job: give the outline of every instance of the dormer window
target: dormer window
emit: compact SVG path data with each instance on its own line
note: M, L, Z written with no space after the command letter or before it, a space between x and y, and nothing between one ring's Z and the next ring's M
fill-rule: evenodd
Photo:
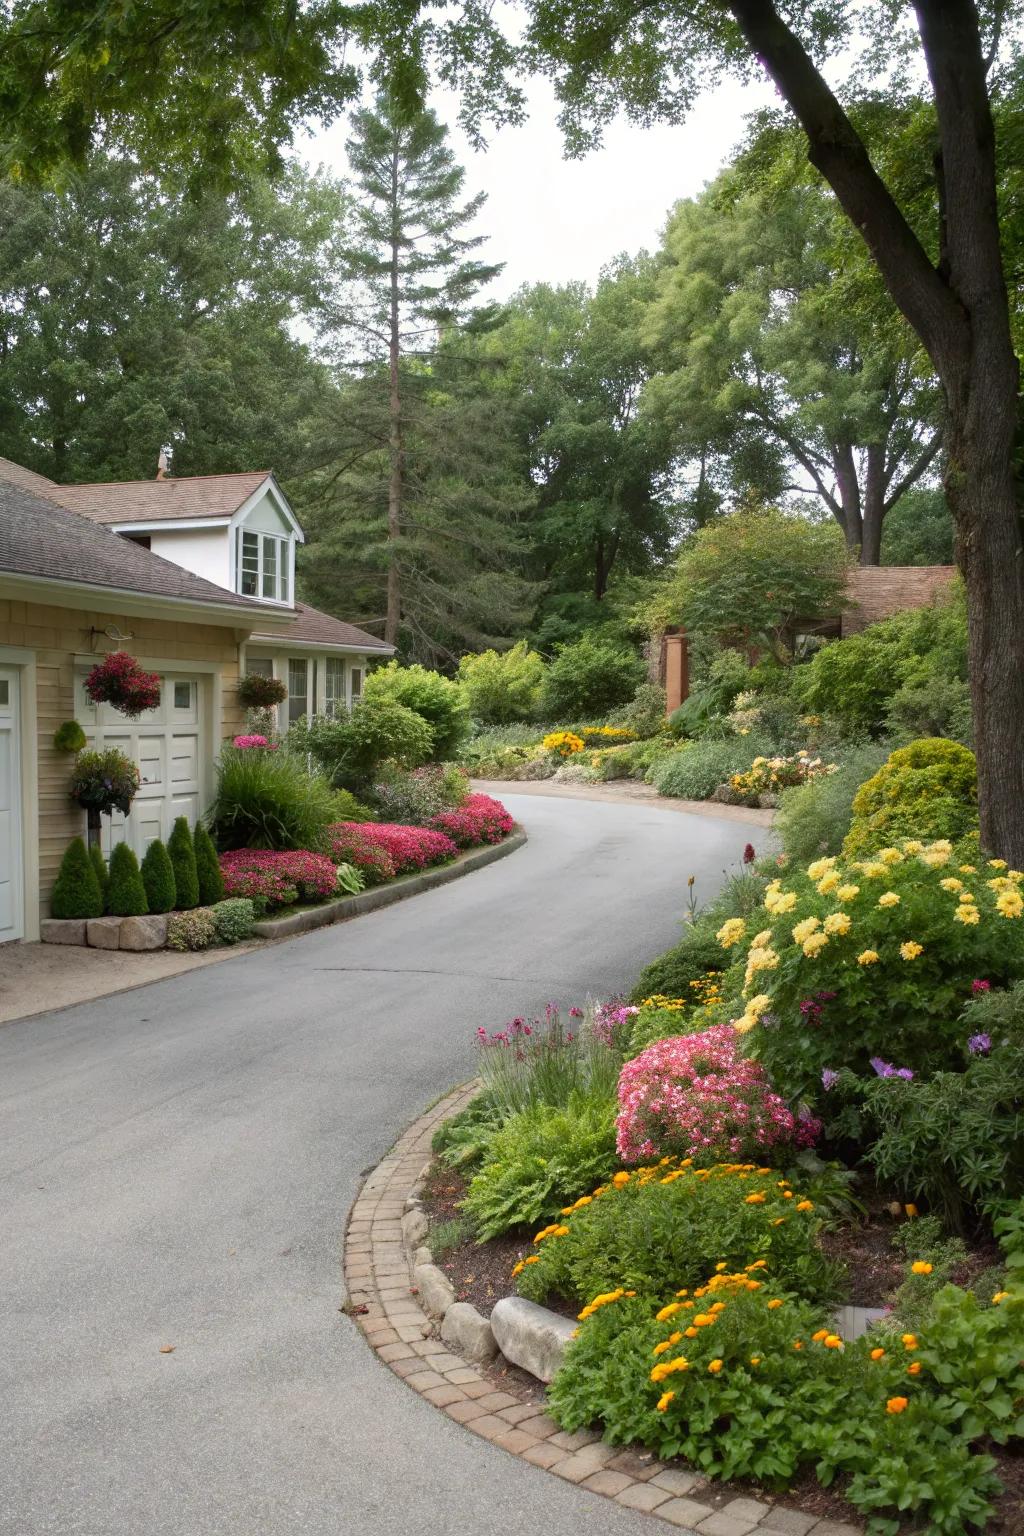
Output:
M269 534L254 532L243 529L240 533L238 570L239 574L239 592L244 596L266 599L283 603L289 601L289 538Z

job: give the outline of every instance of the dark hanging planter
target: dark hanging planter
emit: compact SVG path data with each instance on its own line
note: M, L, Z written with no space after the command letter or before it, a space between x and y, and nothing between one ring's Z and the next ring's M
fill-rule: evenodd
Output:
M104 751L87 751L79 754L71 780L70 793L72 800L86 811L90 846L100 841L101 816L119 810L127 817L140 784L139 768L118 748Z
M136 660L126 652L118 651L107 656L91 670L85 682L85 690L94 704L107 703L130 719L137 719L141 714L158 706L161 698L158 676L141 668Z
M287 688L284 682L278 679L260 674L249 674L239 679L237 690L238 702L243 709L267 709L282 703L287 697Z

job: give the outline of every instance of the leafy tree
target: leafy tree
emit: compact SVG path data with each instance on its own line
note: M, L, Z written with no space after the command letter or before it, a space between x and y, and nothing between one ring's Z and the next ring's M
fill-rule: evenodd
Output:
M155 839L148 847L143 858L141 872L149 909L153 913L164 913L174 910L176 903L176 893L174 873L166 846L160 839Z
M833 515L862 564L878 564L883 518L934 461L942 438L934 425L934 386L911 332L893 315L881 324L850 300L841 212L821 184L749 188L737 169L730 169L698 199L676 205L665 234L664 263L646 329L662 368L645 393L646 409L670 428L682 453L725 456L733 491L753 490L764 499L810 493Z
M110 913L117 916L134 916L146 914L149 910L146 892L136 856L127 843L120 843L115 846L111 853L107 894L107 906Z
M511 574L515 548L513 523L524 492L505 482L499 414L466 388L455 366L457 341L476 293L499 271L472 256L482 239L463 233L484 202L483 193L464 201L465 172L447 144L447 131L431 111L406 112L393 98L381 93L372 109L355 114L348 152L357 191L351 237L343 254L350 285L339 294L333 317L349 378L317 450L318 473L303 492L313 539L302 569L306 586L320 601L356 592L355 612L383 625L384 639L428 660L445 658L486 633L502 634L493 621L515 614L517 589ZM440 363L438 340L444 341L451 366ZM354 573L339 592L338 578L347 566ZM362 343L353 357L353 336Z
M310 323L330 289L333 235L346 203L336 185L292 171L275 187L256 182L228 198L212 191L193 197L139 175L135 164L95 154L81 172L70 172L54 187L0 181L0 453L62 481L151 477L161 446L171 446L178 473L207 473L270 464L286 472L298 457L303 420L326 385L323 371L293 331L297 319Z
M545 662L537 652L530 650L524 639L504 652L489 650L479 654L468 654L460 660L458 678L471 714L478 721L490 724L502 724L534 718L541 697L545 676Z
M841 610L844 601L847 564L842 541L834 527L773 510L734 513L709 524L684 545L669 583L656 599L653 612L656 624L683 623L697 639L709 637L724 645L745 648L766 643L780 660L788 657L793 625L800 621L810 623Z
M621 108L642 122L681 118L704 85L718 82L723 65L746 75L755 61L768 74L804 132L809 160L832 188L844 213L863 239L892 298L919 338L939 378L946 410L947 489L970 609L970 670L977 750L982 843L1019 866L1024 861L1024 648L1024 535L1019 478L1019 370L1003 261L997 181L997 142L992 106L1006 76L998 58L1017 42L1018 5L957 0L915 0L914 8L850 6L836 0L809 7L781 7L776 0L725 0L711 6L668 1L654 9L620 0L598 0L583 8L571 0L522 0L525 20L517 58L553 76L570 148L580 152ZM521 112L522 94L507 62L513 50L500 25L510 11L428 12L424 5L385 5L376 32L389 56L426 64L433 57L464 87L464 117L471 127L488 115L507 121ZM904 91L910 68L923 64L929 81L935 166L926 224L899 195L898 181L871 152L823 71L824 59L846 48L845 78L890 65L895 94Z
M176 819L167 845L167 849L174 875L175 891L175 905L178 910L190 910L199 904L199 887L194 846L187 819L182 815Z
M882 558L885 565L933 565L952 564L954 557L954 528L946 498L940 489L915 488L901 499L886 521L882 542Z

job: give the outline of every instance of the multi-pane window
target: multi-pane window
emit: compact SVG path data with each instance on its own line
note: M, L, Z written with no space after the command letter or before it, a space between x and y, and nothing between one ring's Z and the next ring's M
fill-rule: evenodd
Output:
M359 667L353 667L351 670L351 702L354 706L361 698L363 686L364 669Z
M342 658L327 657L325 661L325 689L324 712L329 717L334 717L343 712L346 706L345 683L345 663Z
M288 663L288 718L289 724L295 723L309 712L308 688L310 667L308 661L304 658L290 659Z
M287 602L289 595L289 560L288 539L242 529L239 544L239 590L242 595Z

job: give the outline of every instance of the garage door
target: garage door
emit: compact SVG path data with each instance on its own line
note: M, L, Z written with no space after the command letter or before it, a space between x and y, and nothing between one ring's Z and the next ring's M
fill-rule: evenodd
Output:
M14 670L0 670L0 942L17 939L23 935L23 899L22 824L20 769L19 703L19 675Z
M180 674L162 674L160 706L131 722L108 705L93 706L84 691L84 671L78 681L78 718L86 732L90 745L98 748L117 747L138 764L142 783L128 818L115 811L112 817L103 816L103 849L108 854L112 843L127 841L140 859L151 842L159 838L166 841L176 817L184 815L193 826L201 813L201 789L205 742L202 678Z

